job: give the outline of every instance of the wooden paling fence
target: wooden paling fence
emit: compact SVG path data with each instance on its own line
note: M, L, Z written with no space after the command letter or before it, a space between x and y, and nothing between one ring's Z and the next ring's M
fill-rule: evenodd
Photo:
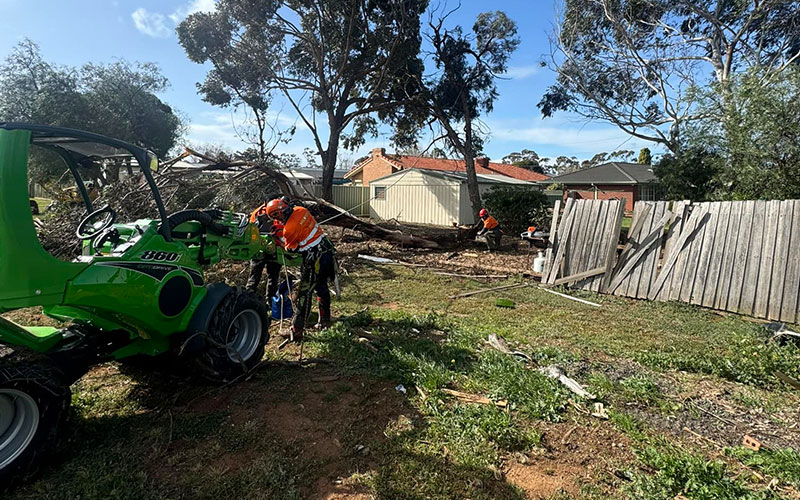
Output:
M619 245L619 227L608 215L618 207L605 200L568 200L560 220L554 215L555 236L548 252L548 265L542 281L551 284L564 284L627 297L664 301L673 300L768 319L794 323L800 321L800 200L691 203L687 201L671 202L636 202L627 240ZM604 271L598 256L607 245L614 245ZM617 228L611 236L600 228Z
M547 260L548 264L543 275L543 282L554 285L574 283L574 286L588 290L600 291L604 288L603 284L604 276L608 275L612 268L624 210L624 200L576 200L571 198L567 202L559 224L558 201L554 210L551 234L552 248L548 250Z

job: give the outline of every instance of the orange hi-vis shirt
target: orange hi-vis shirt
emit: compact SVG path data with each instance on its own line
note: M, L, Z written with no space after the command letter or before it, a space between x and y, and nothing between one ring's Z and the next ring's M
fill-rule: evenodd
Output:
M483 222L484 226L484 229L489 230L491 230L495 228L500 224L498 222L493 216L489 215Z
M280 236L284 249L301 252L312 248L321 242L324 234L314 218L306 208L302 207L295 207L287 220Z

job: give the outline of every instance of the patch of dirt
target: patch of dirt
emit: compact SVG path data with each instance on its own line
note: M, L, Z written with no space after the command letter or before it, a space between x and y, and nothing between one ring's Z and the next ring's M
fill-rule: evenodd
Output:
M365 378L337 376L335 372L324 368L314 368L280 382L271 383L255 380L236 384L191 404L186 412L200 414L227 409L230 413L225 425L249 428L264 429L264 436L269 436L286 446L301 463L312 464L312 475L301 487L301 497L314 500L357 500L369 498L365 492L345 481L354 473L377 468L370 449L383 439L385 426L402 415L410 415L414 411L390 383L380 382ZM225 453L206 466L218 474L239 470L257 458L257 454L245 450L232 453Z
M546 499L563 492L572 495L578 495L582 484L594 483L607 488L609 493L617 487L619 481L613 473L635 459L629 438L618 431L609 423L590 420L579 420L571 422L540 424L539 428L543 434L542 445L545 451L541 454L510 465L506 473L507 480L525 490L531 500Z
M657 428L692 441L707 445L714 441L719 447L734 446L741 446L744 435L749 435L760 441L763 445L773 448L790 447L796 449L800 448L800 429L797 424L800 420L800 406L788 404L779 410L765 411L760 408L746 407L733 399L733 394L748 386L714 378L681 373L674 373L675 377L681 390L674 396L674 400L681 404L682 408L673 414L666 415L658 413L635 411L634 415L638 416ZM684 430L684 427L706 438L701 439Z

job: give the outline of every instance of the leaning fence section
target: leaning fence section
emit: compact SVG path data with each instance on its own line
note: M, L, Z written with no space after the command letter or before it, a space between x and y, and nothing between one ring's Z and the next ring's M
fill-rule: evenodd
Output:
M627 234L620 240L621 208L610 201L590 200L567 200L563 214L554 213L552 244L542 282L555 285L561 284L633 298L666 301L678 301L767 319L794 323L800 321L800 200L772 201L747 201L692 203L688 201L663 202L637 202Z
M551 229L552 248L548 252L547 266L543 278L543 282L554 285L569 284L586 290L599 291L603 288L603 278L609 271L612 265L624 209L624 200L576 200L571 198L567 200L563 214L559 217L557 204Z

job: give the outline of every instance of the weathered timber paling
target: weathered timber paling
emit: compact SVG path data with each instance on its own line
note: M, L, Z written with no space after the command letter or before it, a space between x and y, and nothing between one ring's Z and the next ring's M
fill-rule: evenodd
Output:
M553 230L557 233L552 251L548 253L548 267L542 283L562 285L630 297L664 301L676 300L709 308L791 323L800 321L800 200L770 201L739 201L692 203L688 201L664 202L640 202L636 204L631 229L621 252L617 254L622 214L618 200L569 200L560 221L555 213Z

